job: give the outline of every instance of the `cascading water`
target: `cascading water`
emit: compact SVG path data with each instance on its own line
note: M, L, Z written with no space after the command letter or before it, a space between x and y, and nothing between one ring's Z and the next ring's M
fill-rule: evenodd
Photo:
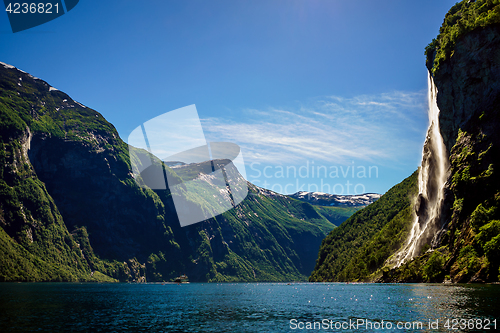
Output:
M429 88L428 94L429 112L429 125L423 151L421 166L418 178L419 194L415 206L416 216L407 242L403 249L396 255L397 267L407 260L419 255L423 246L430 243L433 238L442 227L440 219L444 196L444 186L447 180L449 172L449 164L447 151L440 132L439 119L439 109L437 103L437 88L434 84L432 76L429 74L428 84Z

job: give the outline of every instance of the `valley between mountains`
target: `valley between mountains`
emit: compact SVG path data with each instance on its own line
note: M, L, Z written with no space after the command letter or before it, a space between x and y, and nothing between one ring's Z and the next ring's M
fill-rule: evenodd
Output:
M236 208L201 223L181 228L175 210L169 190L154 190L138 187L131 171L130 157L137 158L146 152L139 149L129 149L119 136L115 128L99 114L43 81L10 65L1 63L0 68L1 165L0 170L0 279L5 281L170 281L182 274L187 274L192 281L305 281L314 267L318 249L325 236L357 210L370 203L370 199L348 205L321 207L248 184L249 194ZM202 198L190 198L197 207L209 204ZM164 166L175 178L181 169Z
M55 281L154 282L171 281L185 273L192 282L288 281L334 282L498 282L500 278L500 29L500 0L464 0L453 6L446 15L438 35L424 50L429 77L429 127L423 149L421 167L381 196L369 193L356 196L339 196L316 192L300 192L287 196L248 183L248 196L236 207L200 223L180 227L169 188L160 191L138 186L130 163L149 153L139 148L129 149L116 130L102 115L41 80L8 64L0 63L0 281ZM157 159L156 166L179 183L183 182L182 167L171 168ZM188 204L201 210L212 204L207 198L190 196ZM200 172L190 178L206 179L207 173Z

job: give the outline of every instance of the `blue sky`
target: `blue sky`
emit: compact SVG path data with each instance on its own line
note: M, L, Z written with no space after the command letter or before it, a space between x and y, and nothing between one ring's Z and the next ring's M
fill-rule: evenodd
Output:
M280 192L294 192L298 190L319 190L347 194L366 192L383 193L409 175L418 167L427 124L427 72L425 67L424 48L437 34L446 12L456 1L351 0L347 1L331 0L172 1L82 0L72 11L46 24L15 34L11 32L6 13L0 15L0 61L10 64L41 78L78 101L98 111L115 126L124 140L141 123L169 111L195 103L208 141L233 141L241 146L248 180Z

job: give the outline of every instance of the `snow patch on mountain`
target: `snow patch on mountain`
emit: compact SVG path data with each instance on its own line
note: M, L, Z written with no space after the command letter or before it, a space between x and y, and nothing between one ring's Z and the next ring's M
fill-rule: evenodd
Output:
M14 66L7 64L3 62L0 62L0 64L4 66L4 68L6 68L10 69L15 68Z
M371 193L367 193L356 195L339 195L331 194L320 192L314 192L300 191L288 196L296 199L308 202L312 204L320 205L325 206L366 206L374 202L380 198L382 194Z

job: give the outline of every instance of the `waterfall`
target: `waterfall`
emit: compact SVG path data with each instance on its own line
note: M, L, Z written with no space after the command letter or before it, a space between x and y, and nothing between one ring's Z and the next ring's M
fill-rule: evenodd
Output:
M418 179L419 193L415 205L415 212L416 214L410 234L404 247L396 256L397 266L399 266L407 260L419 255L424 245L429 244L442 227L440 219L442 206L444 197L444 186L447 180L449 172L449 164L447 151L440 132L439 119L439 109L437 103L437 88L434 83L432 76L429 73L428 84L428 107L429 125L422 155L422 160Z

